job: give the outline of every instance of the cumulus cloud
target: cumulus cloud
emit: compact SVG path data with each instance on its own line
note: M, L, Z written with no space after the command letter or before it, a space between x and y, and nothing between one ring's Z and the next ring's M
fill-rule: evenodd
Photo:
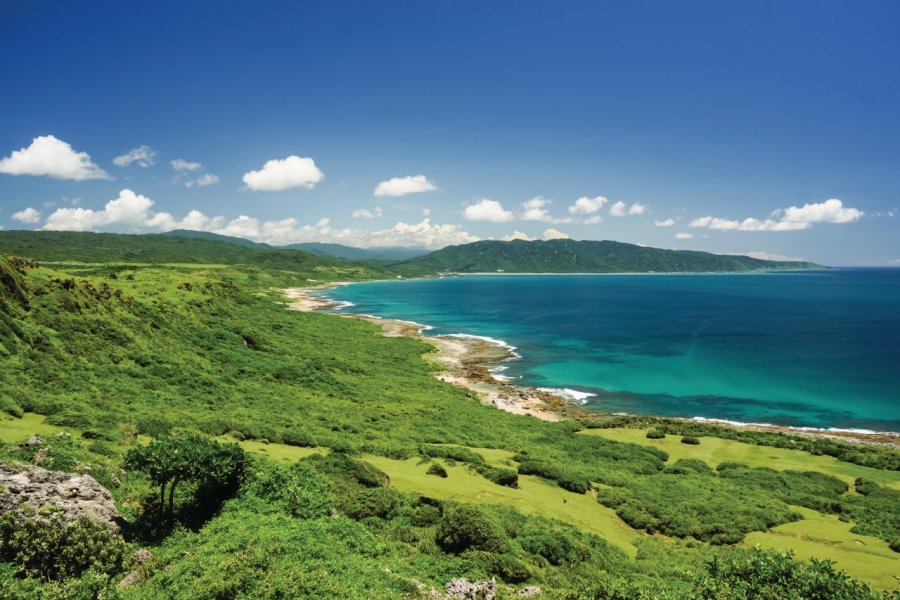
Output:
M782 222L795 223L847 223L857 221L863 216L863 212L855 208L845 207L840 199L829 199L822 203L808 203L801 207L792 206L781 211L777 211L772 215L780 215Z
M607 198L600 196L591 198L589 197L582 197L577 199L574 204L568 207L568 212L577 215L585 215L595 213L602 209L604 205L608 202Z
M218 183L219 179L215 174L205 173L196 178L185 182L185 186L189 188L196 187L206 187Z
M489 199L482 199L474 204L466 206L463 213L465 219L473 221L487 221L497 223L510 221L514 219L513 213L504 209L501 203L497 201Z
M690 233L684 232L678 232L680 233L676 233L674 237L677 239L690 239L694 238L694 235Z
M47 176L59 179L79 180L102 179L111 178L105 171L92 162L88 153L75 151L70 144L51 135L35 137L28 147L14 151L7 157L0 160L0 172L15 175L24 175Z
M849 207L844 207L842 201L834 198L821 203L809 203L801 207L792 206L788 208L774 210L767 219L747 218L743 220L732 220L709 216L697 218L688 223L690 227L727 231L792 231L808 229L817 223L850 223L858 220L865 214L861 210Z
M543 232L543 240L565 239L569 239L571 237L569 235L561 231L557 230L553 228L549 228Z
M670 218L663 220L655 220L654 225L658 227L673 227L676 223L676 219L672 218Z
M646 206L639 203L634 203L629 207L625 202L619 201L610 206L609 215L616 217L620 217L638 215L644 214L646 210Z
M123 189L115 199L109 201L102 210L85 209L80 207L72 208L60 208L49 215L42 228L46 230L91 231L101 228L127 229L132 231L153 230L165 231L180 228L202 229L206 225L210 223L209 219L200 220L198 211L192 211L184 220L179 221L169 213L151 211L154 201L129 189Z
M125 154L118 156L113 159L113 163L117 166L122 167L126 167L133 163L143 168L149 167L155 164L156 151L146 145L142 145L130 150Z
M425 176L426 175L420 175L401 177L396 177L379 183L374 190L374 196L378 197L387 196L403 196L408 194L434 191L439 188Z
M182 159L176 159L169 162L176 173L182 173L198 171L202 169L202 164L198 162L193 162Z
M34 224L39 222L41 217L41 212L31 207L29 207L11 215L11 219L28 224Z
M542 221L549 219L549 213L546 207L550 205L551 201L539 196L522 203L520 207L522 211L521 218L527 221Z
M503 241L522 240L527 241L531 241L534 239L529 236L521 231L516 230L500 239Z
M369 219L378 218L383 216L383 208L379 206L371 210L363 208L352 211L352 217L357 218L365 218Z
M592 225L593 224L598 224L602 222L602 216L600 215L592 215L583 221L584 224Z
M242 180L249 189L257 191L279 191L296 187L312 188L324 178L324 174L316 165L312 158L292 155L284 159L275 159L267 161L259 171L250 171L244 174Z

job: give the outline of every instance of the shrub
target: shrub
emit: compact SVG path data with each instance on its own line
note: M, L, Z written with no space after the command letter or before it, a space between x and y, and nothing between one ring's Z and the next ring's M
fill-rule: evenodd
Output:
M299 518L315 518L327 515L332 507L327 481L310 465L301 461L287 467L271 463L264 463L264 468L256 473L253 480L247 485L247 492L276 505L289 514Z
M22 418L24 411L20 405L14 400L8 396L4 395L0 395L0 411L4 412L16 418Z
M452 511L448 511L441 520L435 534L435 542L444 550L448 552L458 554L467 550L478 550L498 554L502 553L506 549L507 543L503 529L495 520L473 505L460 505Z
M552 462L537 460L526 460L520 463L518 470L519 474L531 475L535 475L556 481L562 488L575 493L584 493L591 488L591 482L587 477Z
M646 438L651 439L664 439L666 435L663 431L656 429L651 429L646 433Z
M694 445L699 445L700 441L697 437L693 436L684 436L681 440L681 444Z
M80 576L89 570L105 573L116 573L121 571L127 546L122 538L105 527L84 517L70 524L63 523L61 511L53 510L39 516L9 511L0 518L0 561L15 564L23 575L42 578L49 581L57 581Z
M438 476L444 478L448 477L448 474L445 468L441 465L437 463L432 463L429 467L426 472L427 474L432 475Z
M382 487L365 489L346 500L341 507L348 517L358 520L371 517L375 517L388 520L394 517L399 509L404 503L405 499L401 493L391 488Z
M152 441L147 445L130 449L125 455L124 468L146 473L153 484L159 486L160 492L159 501L160 507L164 507L166 491L168 487L168 514L173 515L175 490L180 482L187 481L196 484L195 497L207 510L213 508L235 493L245 474L248 458L245 452L235 444L221 444L203 436L191 433L163 436Z
M426 504L422 504L415 507L410 514L410 520L411 524L417 527L428 527L437 524L441 518L441 510L437 507Z
M513 488L518 488L518 474L515 470L487 466L486 464L475 468L477 472L495 484Z
M524 582L531 577L531 571L528 565L508 553L499 555L493 555L493 560L490 561L490 571L505 582L512 584Z
M138 433L154 437L159 437L171 433L173 426L172 420L160 415L148 415L137 418L136 425Z

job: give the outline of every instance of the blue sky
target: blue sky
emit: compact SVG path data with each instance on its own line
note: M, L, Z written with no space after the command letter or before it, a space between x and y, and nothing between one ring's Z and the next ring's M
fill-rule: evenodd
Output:
M48 228L151 232L184 225L276 243L319 240L358 245L439 245L510 236L610 239L662 247L799 257L831 264L900 264L900 80L900 3L891 1L603 2L55 2L3 0L0 11L0 76L5 84L0 100L0 225L7 229Z

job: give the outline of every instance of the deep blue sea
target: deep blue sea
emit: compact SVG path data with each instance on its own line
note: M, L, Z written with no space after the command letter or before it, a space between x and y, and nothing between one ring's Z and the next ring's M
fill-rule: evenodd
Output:
M900 431L900 269L839 269L822 271L730 275L494 275L353 284L328 292L328 297L355 304L343 310L408 320L432 326L429 334L463 333L500 339L516 347L520 358L505 363L502 374L523 385L571 389L590 394L584 406L598 411L722 419L804 426Z

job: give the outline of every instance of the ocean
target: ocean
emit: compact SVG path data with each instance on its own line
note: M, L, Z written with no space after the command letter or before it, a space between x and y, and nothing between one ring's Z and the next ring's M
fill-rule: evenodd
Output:
M569 390L588 409L607 412L707 418L811 427L900 431L900 269L838 269L823 271L740 274L654 275L484 275L352 284L327 292L329 298L353 304L342 310L418 322L430 327L428 334L463 334L490 337L515 347L518 358L498 365L497 374L519 385Z

